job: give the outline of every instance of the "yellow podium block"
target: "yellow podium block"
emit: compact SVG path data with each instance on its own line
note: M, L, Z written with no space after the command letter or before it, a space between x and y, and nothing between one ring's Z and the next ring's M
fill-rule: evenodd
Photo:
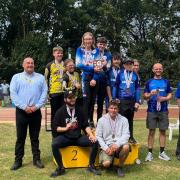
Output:
M87 167L89 163L89 159L90 147L86 147L72 146L67 146L69 147L61 148L60 151L62 155L63 164L65 168L74 168ZM134 144L136 145L131 145L131 151L128 156L125 162L125 164L134 164L136 160L137 158L138 160L139 144ZM114 165L118 165L119 163L119 162L118 158L115 158L114 161ZM95 165L98 166L99 166L99 158L98 154L96 160ZM53 159L56 165L57 165L55 159Z

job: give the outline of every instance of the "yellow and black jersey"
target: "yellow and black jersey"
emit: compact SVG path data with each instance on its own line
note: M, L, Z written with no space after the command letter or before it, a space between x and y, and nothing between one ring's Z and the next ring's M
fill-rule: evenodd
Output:
M50 95L52 94L56 94L64 92L63 87L63 75L65 70L63 60L60 64L56 64L55 61L53 61L51 62L46 65L45 72L45 78L49 89L49 93Z

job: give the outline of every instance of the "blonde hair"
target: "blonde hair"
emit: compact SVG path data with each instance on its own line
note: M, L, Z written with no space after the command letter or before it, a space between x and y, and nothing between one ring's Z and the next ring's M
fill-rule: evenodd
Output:
M92 47L95 48L95 39L92 33L91 32L87 32L83 34L82 38L81 47L84 48L85 48L84 39L85 36L87 35L91 36L93 40Z
M53 48L53 54L55 51L59 51L63 52L63 48L61 46L57 46Z

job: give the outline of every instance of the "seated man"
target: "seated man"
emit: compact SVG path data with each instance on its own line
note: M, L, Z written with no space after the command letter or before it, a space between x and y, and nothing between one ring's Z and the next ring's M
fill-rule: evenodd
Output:
M98 120L96 131L96 136L101 148L100 156L99 158L101 165L107 168L113 163L113 158L115 157L119 158L119 168L117 169L117 173L119 177L123 177L124 176L124 172L122 171L122 167L127 157L129 152L129 148L128 141L130 136L128 120L124 117L119 114L118 113L118 106L117 102L111 101L109 104L108 113Z
M51 177L54 177L65 174L65 170L63 166L62 157L61 153L59 152L59 148L70 146L72 145L85 147L90 146L91 146L89 165L87 171L90 172L94 173L96 175L100 175L100 172L96 170L95 166L94 165L97 153L98 147L98 143L90 128L89 126L88 128L88 122L83 113L82 110L75 106L76 100L75 92L71 91L66 91L64 95L64 97L65 105L64 105L56 112L54 120L53 129L57 134L57 137L54 138L52 142L52 149L53 155L58 165L57 169L51 175ZM84 135L81 134L81 130L85 130L88 136Z

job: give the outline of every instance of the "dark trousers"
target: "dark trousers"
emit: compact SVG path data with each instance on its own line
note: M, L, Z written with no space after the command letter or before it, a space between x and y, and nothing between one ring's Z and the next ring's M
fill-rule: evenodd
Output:
M180 122L179 125L179 135L177 143L176 151L176 155L180 155ZM180 120L180 110L179 112L179 122Z
M52 129L54 122L54 117L56 112L64 103L64 95L63 93L55 96L51 95L50 97L51 111L51 129ZM56 133L52 131L52 136L55 137L56 137Z
M101 82L98 84L97 99L97 122L98 120L98 119L102 117L103 111L103 107L106 94L106 83Z
M131 139L133 136L133 126L134 110L134 104L135 104L134 100L120 100L119 113L123 116L127 118L128 120L129 125L130 137Z
M16 126L17 138L15 148L15 161L18 162L22 162L22 159L24 155L24 147L27 134L27 129L29 125L29 132L31 143L31 147L34 161L39 160L40 160L39 140L39 136L41 125L41 112L42 111L38 110L36 112L29 114L28 114L24 111L20 109L16 108Z
M93 115L94 109L95 99L97 94L98 86L98 82L95 87L91 87L90 85L90 81L85 81L84 83L86 95L86 97L83 97L83 101L84 111L87 119L91 121L89 122L93 122Z
M86 147L91 146L90 154L89 165L93 165L95 162L96 157L98 149L98 142L94 143L91 143L91 142L87 136L83 135L80 137L76 139L70 139L64 136L64 135L60 135L53 139L52 145L52 149L53 155L59 167L62 168L63 166L62 160L62 156L59 150L59 148L65 147L73 145L73 146L77 146Z

